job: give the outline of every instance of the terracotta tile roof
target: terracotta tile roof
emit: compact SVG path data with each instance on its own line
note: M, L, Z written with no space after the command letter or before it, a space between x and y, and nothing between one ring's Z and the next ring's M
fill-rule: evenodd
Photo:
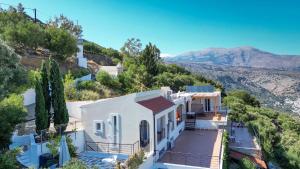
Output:
M154 114L156 114L164 110L173 106L174 104L174 103L168 100L161 96L153 98L152 99L144 100L137 102L139 104L153 111Z

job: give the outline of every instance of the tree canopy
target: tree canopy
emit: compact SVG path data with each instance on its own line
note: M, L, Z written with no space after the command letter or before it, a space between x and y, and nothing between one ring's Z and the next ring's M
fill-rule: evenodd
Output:
M45 106L45 99L43 93L42 85L41 84L41 80L39 79L36 80L35 91L36 95L35 100L35 116L36 132L40 134L42 130L47 129L48 129L49 126L47 125L49 124L48 121L49 120L48 113Z
M50 61L50 75L51 93L51 97L52 105L54 113L54 125L63 131L66 128L61 128L61 125L65 125L68 123L69 119L68 111L66 107L66 104L64 96L64 90L63 79L60 72L59 67L56 61L52 59Z
M1 124L0 131L0 150L7 149L9 144L11 143L11 136L14 130L16 125L24 121L27 112L23 104L23 97L20 95L13 94L0 101L0 126Z
M40 48L49 49L57 59L63 60L71 56L76 53L77 49L77 44L76 37L71 33L75 33L68 30L72 27L72 31L81 32L77 30L79 26L69 26L72 25L71 21L64 17L61 26L58 26L54 24L49 25L39 22L35 23L24 11L22 5L18 5L18 10L13 8L7 10L3 10L0 14L0 37L7 42L7 43L18 51L23 51L27 49L35 50L40 47Z
M250 131L258 133L260 141L264 156L268 161L273 161L279 164L282 168L291 169L300 169L300 126L299 117L295 117L285 113L276 111L272 109L261 107L259 107L258 101L252 96L248 93L244 91L233 91L228 93L228 96L224 99L224 103L231 109L229 116L230 120L235 121L243 122L249 127ZM246 164L246 160L242 163Z
M0 91L0 100L7 96L8 94L13 92L17 92L18 89L22 84L27 83L27 75L26 71L19 61L20 61L20 57L11 49L0 40Z

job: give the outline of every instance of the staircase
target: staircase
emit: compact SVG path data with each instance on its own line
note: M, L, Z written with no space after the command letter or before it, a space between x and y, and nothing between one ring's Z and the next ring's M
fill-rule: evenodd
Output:
M12 143L9 147L11 150L16 148L18 147L22 147L24 151L17 155L17 159L23 167L21 168L38 168L39 164L38 153L38 147L36 143L35 142L33 134L28 135L18 136L15 133L12 138ZM25 147L25 151L24 149Z
M30 151L28 149L27 151L20 153L17 157L17 159L23 166L28 167L32 166L30 155Z
M196 118L188 118L190 119L186 119L185 122L185 129L188 130L195 130L196 126Z

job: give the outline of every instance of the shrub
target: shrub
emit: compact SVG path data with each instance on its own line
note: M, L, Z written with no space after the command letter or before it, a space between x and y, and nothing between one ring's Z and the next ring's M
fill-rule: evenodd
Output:
M61 168L65 169L88 169L88 167L80 161L76 159L71 159L71 161L66 165Z
M247 158L243 158L240 162L241 169L256 169L256 164L255 164Z
M229 169L229 149L228 145L229 141L229 136L227 131L225 131L223 135L223 143L224 147L223 162L223 169Z
M91 90L99 92L101 90L100 88L102 87L101 84L97 83L99 82L91 81L80 81L79 83L78 81L76 88L79 90Z
M75 81L73 77L70 72L69 73L65 75L64 82L64 94L66 99L69 100L77 100L78 96L78 93L75 87Z
M20 150L18 149L14 149L16 150L9 150L5 152L2 154L0 154L0 169L16 169L21 167L19 166L16 158L17 154L19 154Z
M138 169L138 167L142 164L144 159L144 155L145 155L143 151L139 151L141 152L136 153L130 157L127 161L127 163L126 163L128 168L131 169Z
M81 90L79 93L79 100L96 100L100 98L98 93L95 92L90 90Z
M46 35L47 39L46 46L50 51L54 53L54 57L59 60L64 60L68 57L71 57L77 50L77 42L74 36L72 36L67 30L56 28L51 26L46 29Z
M103 85L113 89L117 89L117 90L119 89L121 85L118 80L118 79L113 77L106 72L104 71L99 71L96 76L96 80L102 84Z
M50 139L48 143L47 142L46 146L50 151L50 152L54 158L55 157L58 155L59 155L59 149L58 151L60 139L62 137L58 136L60 137L55 137L54 134L51 133L50 135Z
M0 150L8 148L9 143L10 145L12 132L14 131L16 125L24 121L25 119L26 114L26 110L23 104L23 99L21 95L16 95L14 94L0 101L0 144Z
M6 45L5 45L3 41L0 40L0 91L0 99L2 99L12 92L17 92L16 88L17 89L22 85L27 83L27 76L26 72L24 68L20 63L20 57L10 48Z
M87 68L79 68L77 69L71 70L71 73L74 78L79 78L87 75L91 73L90 72Z
M77 156L77 152L76 154L77 147L75 147L72 140L70 136L67 136L66 139L67 144L69 152L71 157L76 157Z

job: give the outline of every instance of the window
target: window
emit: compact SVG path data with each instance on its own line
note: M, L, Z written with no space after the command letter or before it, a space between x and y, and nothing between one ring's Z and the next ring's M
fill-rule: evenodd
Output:
M182 120L182 115L183 105L182 104L178 106L176 110L176 120L178 126L182 121L183 119Z
M95 133L103 133L104 129L104 124L102 120L95 120L94 123L94 127Z
M160 143L162 139L163 140L165 137L165 116L160 117L162 118L157 119L157 143Z
M170 112L168 114L168 126L169 124L168 129L172 131L174 130L174 111Z

